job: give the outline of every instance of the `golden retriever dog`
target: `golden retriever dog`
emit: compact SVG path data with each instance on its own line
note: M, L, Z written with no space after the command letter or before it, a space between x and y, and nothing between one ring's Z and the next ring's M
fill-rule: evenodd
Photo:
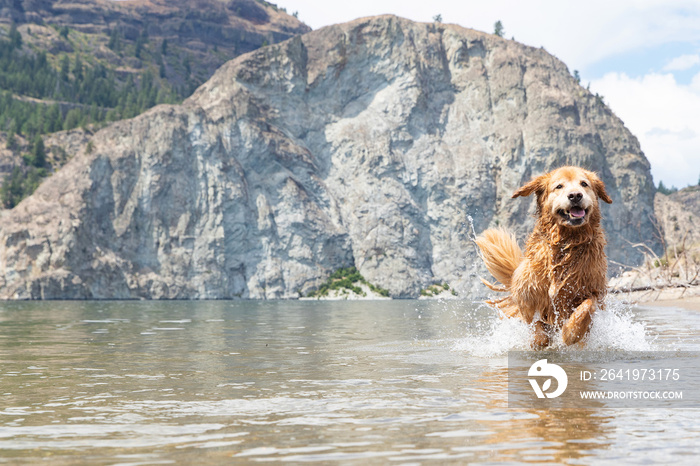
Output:
M606 291L607 262L604 250L606 240L600 223L601 217L598 199L612 203L603 183L595 173L576 167L566 166L534 178L514 192L512 198L536 194L537 220L533 231L528 240L523 254L513 235L502 229L490 229L483 232L476 240L487 269L501 285L495 285L481 279L491 290L510 293L506 297L486 302L510 317L518 317L530 324L534 323L534 347L542 348L548 346L553 329L562 328L563 343L570 345L579 342L588 332L592 315L596 309L602 307Z

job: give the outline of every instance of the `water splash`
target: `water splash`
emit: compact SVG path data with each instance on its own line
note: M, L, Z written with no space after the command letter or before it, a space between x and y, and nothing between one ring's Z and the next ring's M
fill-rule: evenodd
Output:
M570 346L564 344L560 329L551 336L552 343L548 349L562 351L652 351L656 349L655 339L648 332L646 323L637 320L630 305L611 299L606 299L606 309L597 311L593 318L590 333L584 342ZM466 352L475 356L488 358L503 356L509 351L518 350L531 350L533 327L518 319L506 318L500 319L494 311L486 326L480 325L470 328L467 336L457 341L454 350Z
M585 349L598 351L609 350L636 351L649 351L658 350L655 340L649 333L645 322L637 320L631 306L609 297L606 301L606 310L597 312L594 316L591 329Z
M471 327L467 336L457 341L454 350L466 352L479 357L496 357L504 355L511 350L529 350L532 336L532 328L520 319L499 318L495 310L487 321Z

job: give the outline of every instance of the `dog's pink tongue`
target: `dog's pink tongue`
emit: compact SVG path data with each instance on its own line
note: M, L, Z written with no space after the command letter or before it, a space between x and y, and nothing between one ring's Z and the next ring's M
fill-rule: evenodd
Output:
M585 215L585 210L581 208L577 207L574 207L570 209L570 215L573 217L577 218L584 217Z

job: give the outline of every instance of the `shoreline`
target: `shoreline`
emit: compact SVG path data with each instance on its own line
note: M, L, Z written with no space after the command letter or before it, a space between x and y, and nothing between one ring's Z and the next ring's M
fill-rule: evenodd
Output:
M614 287L609 288L607 296L626 304L636 305L649 308L672 307L700 311L700 285L687 285L689 286L666 287L653 288L631 291L624 291ZM278 299L282 301L343 301L347 300L380 301L403 299L383 296L375 293L367 287L364 296L353 293L343 293L333 289L327 296ZM225 299L197 299L193 300L185 299L160 300L154 299L132 298L130 299L40 299L36 300L26 299L0 299L0 303L33 302L50 301L63 302L74 301L78 302L89 301L164 301L267 301L263 299L247 299L243 298ZM405 298L406 301L453 301L468 300L472 302L478 302L486 300L488 296L471 297L461 296L455 296L447 292L431 296L422 296L415 298Z
M640 291L618 292L610 291L608 296L614 296L621 301L627 303L649 308L660 307L675 307L690 310L700 311L700 285L692 285L694 286L652 289Z

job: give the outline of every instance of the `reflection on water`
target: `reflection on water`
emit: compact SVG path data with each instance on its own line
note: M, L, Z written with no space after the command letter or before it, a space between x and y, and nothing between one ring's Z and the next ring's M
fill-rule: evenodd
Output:
M2 303L0 313L0 463L33 463L48 458L52 464L154 464L179 463L215 464L237 460L290 462L317 461L501 463L513 462L590 464L617 463L635 458L645 462L694 464L700 437L699 413L692 410L517 410L507 408L507 350L527 347L527 332L520 323L498 321L491 310L465 302L384 301L342 302L64 302ZM595 324L590 344L598 349L663 349L700 350L700 314L675 309L630 311L614 305Z

